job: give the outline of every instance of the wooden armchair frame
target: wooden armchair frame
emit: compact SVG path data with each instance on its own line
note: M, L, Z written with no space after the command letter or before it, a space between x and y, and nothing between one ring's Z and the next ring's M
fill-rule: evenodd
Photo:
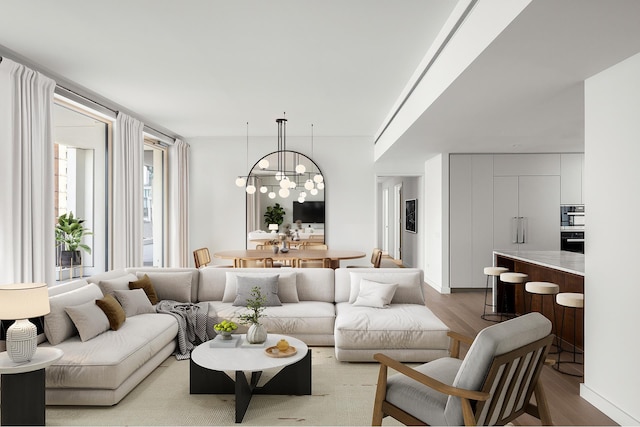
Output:
M553 334L544 338L494 358L489 369L487 376L480 391L462 389L441 382L385 355L378 353L374 355L374 359L380 362L380 368L373 413L372 426L379 426L385 416L391 416L406 425L426 425L424 422L385 400L386 396L388 367L441 393L460 398L465 425L485 425L489 422L498 425L503 425L526 413L538 418L543 425L553 425L542 384L538 380L542 367L546 364L553 364L553 361L547 361L546 357L553 340ZM451 357L459 358L460 343L471 344L474 340L451 331L448 335L452 338ZM515 374L510 378L518 378L522 375L526 380L517 382L507 380L511 371ZM515 395L515 402L524 402L521 406L517 404L512 405L510 409L508 404ZM532 393L535 394L537 406L530 402Z

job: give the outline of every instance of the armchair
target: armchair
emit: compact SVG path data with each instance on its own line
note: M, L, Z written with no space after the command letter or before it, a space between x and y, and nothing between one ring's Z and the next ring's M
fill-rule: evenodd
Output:
M412 368L379 353L373 357L381 363L371 425L381 425L383 417L390 416L408 425L504 425L526 412L540 419L543 425L551 425L552 421L543 388L538 379L553 339L550 321L539 313L535 312L483 329L473 341L455 333L449 333L452 339L451 356L443 358ZM458 359L461 342L471 346L463 360ZM388 368L396 370L397 374L387 377ZM534 392L537 406L529 402Z

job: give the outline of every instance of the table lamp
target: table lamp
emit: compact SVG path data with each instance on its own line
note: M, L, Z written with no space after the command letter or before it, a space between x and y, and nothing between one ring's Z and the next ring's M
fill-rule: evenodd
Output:
M269 231L270 229L272 234L273 234L277 233L279 227L278 224L269 224Z
M9 358L16 363L30 361L36 351L37 343L37 327L27 319L42 316L50 312L48 288L46 283L20 283L14 284L0 285L0 320L16 320L6 331L6 347Z

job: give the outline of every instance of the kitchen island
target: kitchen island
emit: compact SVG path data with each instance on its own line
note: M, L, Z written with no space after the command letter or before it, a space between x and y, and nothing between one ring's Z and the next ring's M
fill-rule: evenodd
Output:
M559 285L560 292L571 292L584 293L584 254L564 251L494 251L494 265L507 268L513 272L525 273L529 276L528 281L550 282ZM562 308L550 302L551 298L545 297L544 307L540 307L542 298L538 295L534 295L530 309L531 294L526 293L526 302L525 297L524 285L506 285L498 280L497 287L497 301L506 303L506 310L521 314L531 311L537 311L541 312L554 323L554 333L560 335L559 327L562 320ZM574 320L576 323L576 344L579 348L583 348L583 310L577 310L577 319L573 318L572 310L568 310L564 326L565 330L561 337L568 342L572 340Z

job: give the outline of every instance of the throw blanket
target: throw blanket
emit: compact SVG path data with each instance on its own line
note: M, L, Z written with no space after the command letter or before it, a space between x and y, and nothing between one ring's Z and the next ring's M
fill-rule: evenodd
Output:
M189 359L191 350L197 345L210 339L207 326L208 310L209 305L203 302L195 304L193 303L184 303L168 300L163 300L157 303L156 310L159 313L169 314L175 317L178 322L179 328L177 337L178 343L178 347L174 354L178 360L182 360Z

